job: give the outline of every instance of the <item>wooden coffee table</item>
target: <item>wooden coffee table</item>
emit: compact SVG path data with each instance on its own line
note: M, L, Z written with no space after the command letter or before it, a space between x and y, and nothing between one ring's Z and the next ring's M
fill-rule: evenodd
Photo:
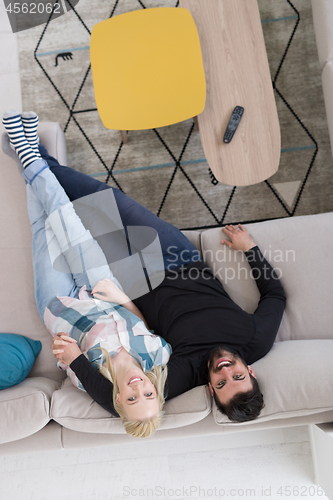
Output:
M280 130L276 106L258 8L257 0L180 0L180 6L186 8L191 12L198 30L201 46L206 78L207 90L205 110L198 116L198 124L203 148L209 165L217 180L225 184L241 186L255 184L267 179L278 170L281 146ZM240 123L230 144L223 143L223 135L233 110L238 105L243 106L245 110Z

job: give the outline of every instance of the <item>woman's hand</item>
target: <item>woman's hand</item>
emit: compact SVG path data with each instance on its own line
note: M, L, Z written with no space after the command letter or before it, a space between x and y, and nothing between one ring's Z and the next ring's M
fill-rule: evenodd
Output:
M130 301L129 297L121 290L119 288L115 283L108 279L104 279L99 281L93 289L92 294L97 298L108 302L112 302L118 304L123 304Z
M110 302L121 305L126 309L131 312L144 322L145 326L149 330L148 325L144 317L139 309L135 305L131 300L115 283L108 279L104 279L99 281L93 289L92 294L97 298L105 301Z
M73 339L64 333L60 331L53 339L52 351L55 357L59 359L59 361L69 366L76 358L82 354L82 352L78 346L75 339Z
M222 230L225 234L232 241L226 240L222 240L221 243L226 245L231 248L235 250L240 250L246 252L252 248L256 245L250 234L248 232L245 227L238 223L238 226L230 225L226 225Z

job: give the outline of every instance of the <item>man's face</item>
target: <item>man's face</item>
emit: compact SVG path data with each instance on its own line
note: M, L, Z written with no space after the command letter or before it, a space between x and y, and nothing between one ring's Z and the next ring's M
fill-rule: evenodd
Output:
M219 347L212 351L208 364L209 376L210 382L209 384L211 395L215 392L219 401L223 404L228 404L231 399L237 394L243 392L249 392L252 388L252 382L249 374L255 376L251 367L245 364L245 362L237 355L228 350L227 348Z

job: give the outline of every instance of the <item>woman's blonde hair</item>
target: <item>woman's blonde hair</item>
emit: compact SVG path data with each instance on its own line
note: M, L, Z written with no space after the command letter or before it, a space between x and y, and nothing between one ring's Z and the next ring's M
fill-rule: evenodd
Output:
M113 383L113 405L122 420L125 429L128 434L134 437L148 437L156 431L161 422L163 413L162 410L165 402L164 391L167 375L167 368L165 365L164 367L155 365L151 370L144 373L154 386L157 392L157 397L159 409L158 413L152 417L142 421L138 420L137 421L129 420L122 406L116 402L116 397L119 392L119 390L116 379L116 374L109 353L103 348L101 348L105 357L106 366L100 366L99 370L102 375Z

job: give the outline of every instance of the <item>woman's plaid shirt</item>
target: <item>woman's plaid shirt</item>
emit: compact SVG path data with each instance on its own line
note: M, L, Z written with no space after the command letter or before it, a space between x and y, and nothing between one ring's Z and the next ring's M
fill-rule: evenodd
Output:
M172 352L171 346L163 339L147 329L140 319L122 306L100 300L93 297L86 287L82 287L79 293L79 298L65 297L54 297L50 302L44 313L44 322L51 335L56 336L59 332L64 332L76 340L79 347L90 362L100 366L104 363L105 358L100 348L105 348L109 353L111 357L117 354L122 347L134 357L142 367L143 371L148 371L155 365L166 365ZM72 370L66 365L58 362L59 367L66 370L74 385L84 390L82 385Z

